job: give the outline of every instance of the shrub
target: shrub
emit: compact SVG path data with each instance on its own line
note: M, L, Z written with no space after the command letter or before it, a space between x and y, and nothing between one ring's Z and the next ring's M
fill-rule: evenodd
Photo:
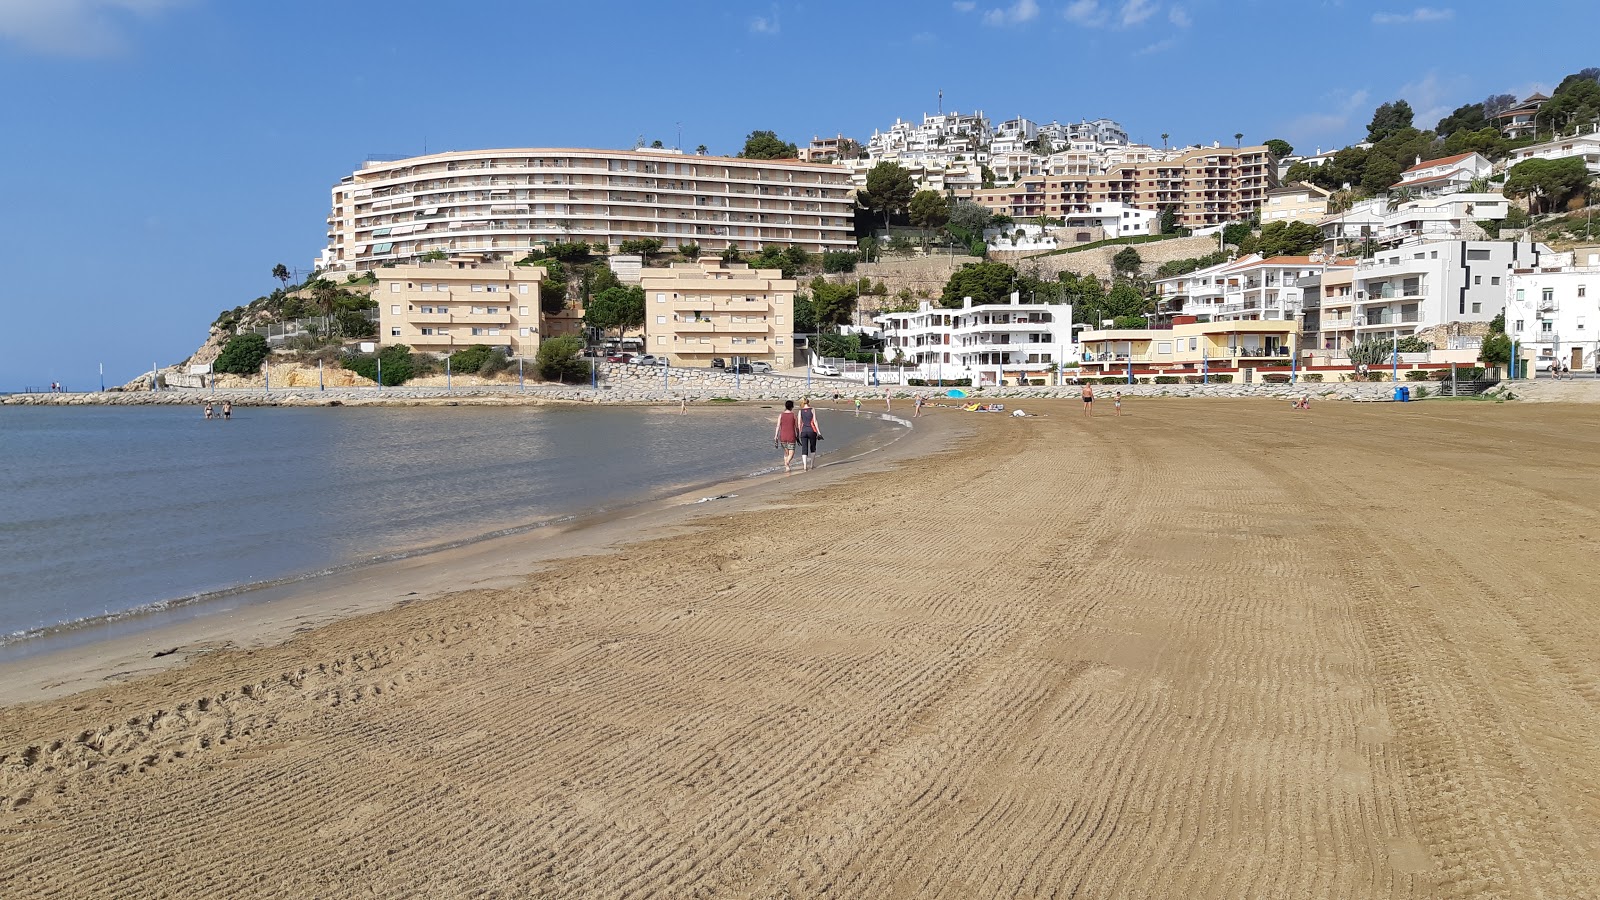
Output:
M1126 384L1127 380L1126 376L1108 376L1099 379L1099 383L1108 385L1121 384Z
M1300 376L1301 380L1308 382L1321 382L1325 379L1323 373L1306 373Z
M1405 379L1412 382L1430 380L1434 373L1426 370L1410 370L1405 373Z
M1411 395L1413 399L1423 399L1429 396L1429 389L1423 386L1419 386L1411 390Z
M552 338L541 343L536 357L539 376L544 380L568 383L588 379L590 364L581 357L583 342L576 336L567 335Z
M1180 383L1179 376L1171 375L1159 375L1154 378L1154 383L1159 384L1176 384ZM1190 378L1195 378L1195 376L1186 376Z
M1375 371L1367 372L1366 379L1369 382L1379 382L1388 381L1391 377L1390 373Z
M691 259L697 259L699 255L700 249L699 244L692 242L679 244L678 252L685 257Z
M1214 383L1231 383L1233 379L1232 374L1211 374L1209 377L1210 381Z
M1183 376L1184 382L1188 384L1199 384L1203 383L1203 377L1199 375L1188 375Z
M234 336L224 348L213 364L213 371L218 373L247 375L257 373L271 351L265 338L253 332Z
M1262 379L1265 383L1278 384L1285 384L1290 382L1290 375L1286 373L1264 373Z
M477 344L457 351L449 355L449 362L451 371L462 374L477 373L492 356L498 356L504 361L504 353L482 344Z
M377 324L358 311L352 310L341 310L334 316L339 332L347 338L357 339L374 337L377 333Z
M386 386L398 386L411 379L416 373L409 346L402 344L386 346L376 354L347 354L340 359L340 366L370 380L377 381L380 359L382 374L382 384Z
M587 242L574 242L552 243L544 248L545 255L560 260L569 262L586 258L590 255L591 247Z
M1046 384L1045 380L1041 379L1034 379L1028 381L1028 385L1036 387L1042 387Z
M827 251L822 254L822 264L823 272L829 274L852 273L860 259L860 254L854 251Z
M620 252L626 254L637 254L647 257L659 252L662 247L661 239L647 238L645 239L633 239L621 241L619 247Z

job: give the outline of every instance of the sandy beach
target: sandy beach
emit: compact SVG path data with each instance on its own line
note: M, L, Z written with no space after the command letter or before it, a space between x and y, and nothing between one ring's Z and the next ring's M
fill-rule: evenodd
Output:
M641 512L642 520L509 540L310 587L270 615L145 634L1 670L0 730L0 898L577 897L1579 898L1600 896L1600 430L1590 406L1549 403L1315 404L1308 414L1271 400L1130 399L1122 417L1081 418L1075 401L1027 401L1031 420L933 409L894 453L765 483L732 501Z

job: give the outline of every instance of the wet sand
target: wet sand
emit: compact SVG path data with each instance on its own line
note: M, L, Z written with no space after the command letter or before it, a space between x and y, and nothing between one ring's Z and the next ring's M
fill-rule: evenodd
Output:
M1594 897L1600 877L1600 494L1600 425L1586 407L1549 403L1316 404L1308 415L1273 401L1137 400L1085 423L1071 403L1026 403L1051 417L1026 420L934 410L924 423L950 446L777 481L731 505L677 514L631 534L574 533L576 557L520 548L390 570L365 588L372 597L425 588L402 606L321 624L282 643L245 627L244 648L179 654L183 663L66 695L82 678L0 713L0 897L815 897ZM0 670L8 697L48 684Z

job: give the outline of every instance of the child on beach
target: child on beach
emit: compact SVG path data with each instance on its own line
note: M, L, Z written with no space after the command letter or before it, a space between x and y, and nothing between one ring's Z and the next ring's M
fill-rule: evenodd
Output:
M1122 399L1119 391L1116 391L1113 398L1115 415L1120 417L1122 406Z
M859 396L854 399L854 408L855 414L858 418L861 412L862 402Z

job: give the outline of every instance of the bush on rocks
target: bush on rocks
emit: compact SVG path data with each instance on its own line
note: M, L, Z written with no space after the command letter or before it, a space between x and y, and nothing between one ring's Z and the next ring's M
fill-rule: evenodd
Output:
M1308 373L1301 375L1302 381L1319 383L1324 380L1324 375L1321 373Z
M1180 383L1179 377L1174 375L1159 375L1154 378L1154 383L1159 384L1176 384ZM1195 378L1195 376L1187 376L1190 378Z
M251 332L237 335L231 339L213 363L213 371L220 374L248 375L257 373L270 352L266 339L262 335Z

